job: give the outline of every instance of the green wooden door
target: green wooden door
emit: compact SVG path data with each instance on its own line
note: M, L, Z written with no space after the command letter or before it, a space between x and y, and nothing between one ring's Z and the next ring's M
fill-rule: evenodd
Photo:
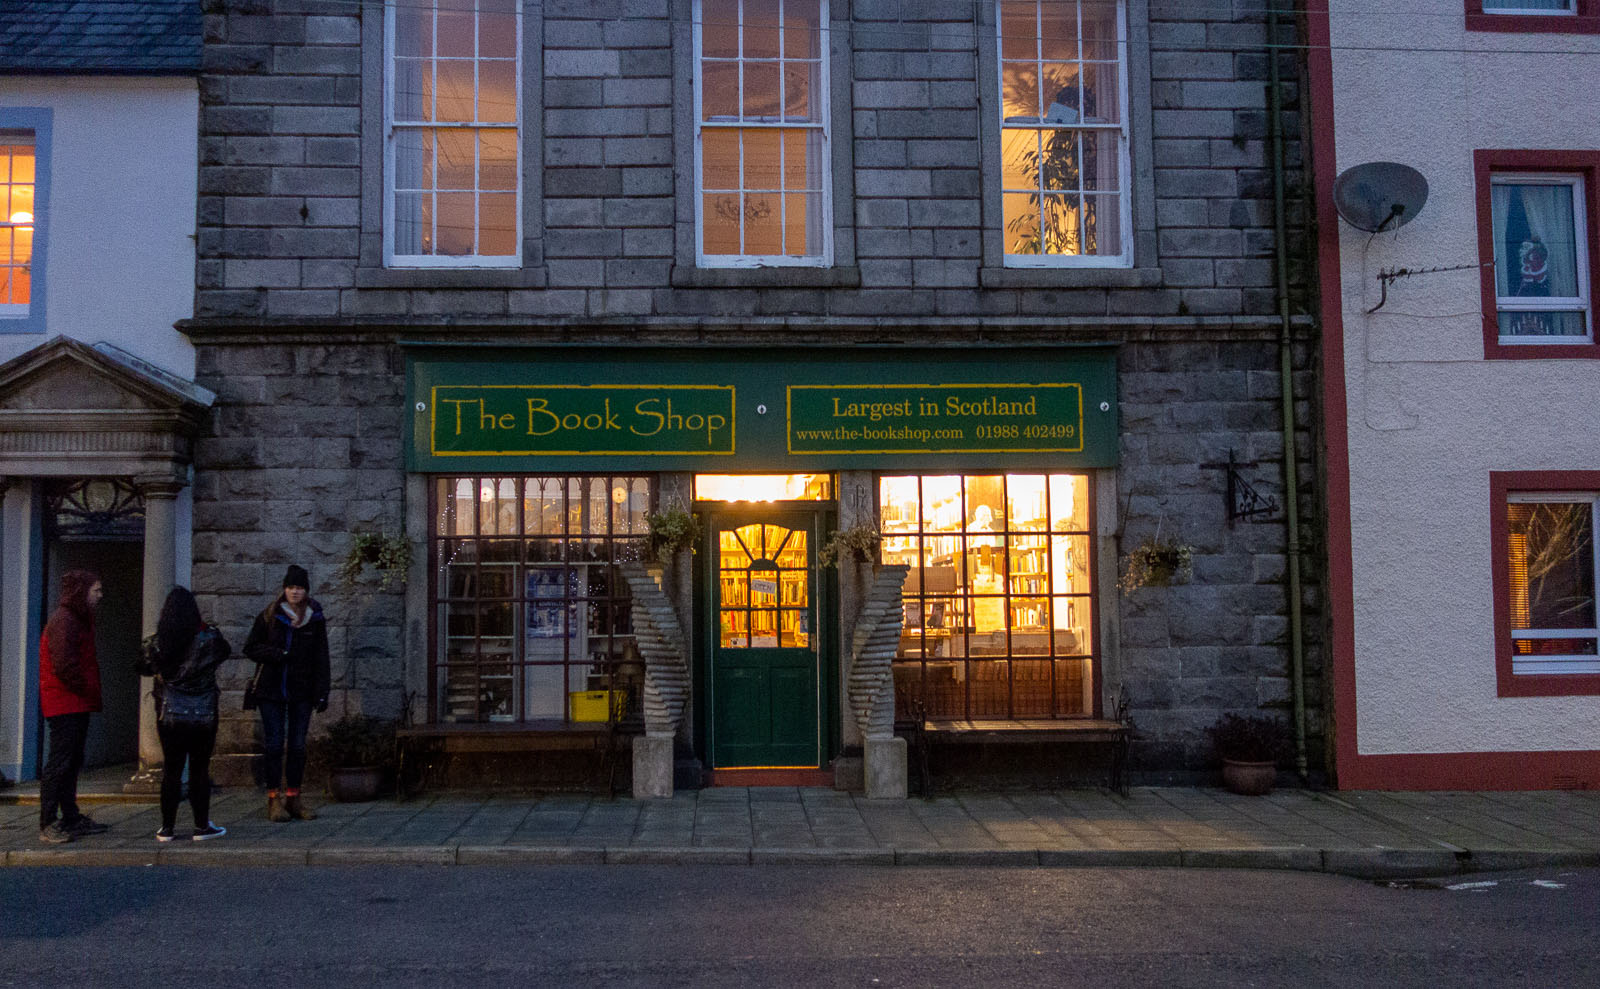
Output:
M818 636L813 567L815 515L765 513L758 515L714 518L712 535L715 630L711 666L711 763L714 768L817 768L820 764Z

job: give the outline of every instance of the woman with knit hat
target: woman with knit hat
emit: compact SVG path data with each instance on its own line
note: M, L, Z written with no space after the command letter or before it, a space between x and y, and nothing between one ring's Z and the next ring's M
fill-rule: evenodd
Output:
M320 605L308 595L309 579L306 569L291 564L282 580L283 590L265 610L256 617L243 649L245 656L258 664L254 692L263 727L269 819L275 822L313 819L317 815L301 801L301 788L306 760L306 737L312 713L326 711L330 686L330 665L326 625Z

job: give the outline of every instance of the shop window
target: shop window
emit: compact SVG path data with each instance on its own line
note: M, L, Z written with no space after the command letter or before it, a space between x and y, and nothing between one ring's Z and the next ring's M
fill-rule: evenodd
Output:
M1493 474L1498 522L1494 535L1498 629L1502 694L1600 693L1600 633L1597 629L1595 531L1600 512L1600 471L1568 474Z
M718 474L697 474L694 478L694 498L698 501L750 502L765 503L781 501L832 501L833 479L831 474L736 475Z
M1566 33L1600 33L1600 0L1466 0L1466 26L1471 31Z
M1534 357L1600 357L1595 335L1592 296L1599 263L1593 241L1600 210L1595 201L1596 179L1600 174L1600 152L1480 151L1475 154L1478 185L1486 356L1498 358Z
M1089 476L1073 474L887 476L879 480L882 561L911 567L904 589L904 624L894 671L897 710L905 711L913 700L921 700L931 718L1052 718L1094 715L1095 677L1092 518Z
M435 532L433 709L439 722L560 722L572 719L571 693L609 689L626 690L625 708L638 710L644 668L632 630L629 590L615 568L618 562L641 557L654 485L647 477L555 476L551 477L446 477L435 479Z
M999 129L1005 265L1010 267L1127 266L1132 262L1129 183L1125 3L1094 0L1002 0L998 4Z
M390 0L386 30L386 128L385 263L397 267L510 267L520 264L520 16L518 0L423 0L399 4Z
M823 30L827 15L827 0L695 0L694 31L698 263L706 267L825 266L832 262L828 57Z

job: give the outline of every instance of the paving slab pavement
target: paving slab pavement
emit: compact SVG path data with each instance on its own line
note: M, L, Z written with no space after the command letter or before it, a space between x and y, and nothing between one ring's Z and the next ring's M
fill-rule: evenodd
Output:
M489 796L443 792L408 801L318 805L318 820L276 825L265 820L263 797L251 790L218 790L211 817L230 831L222 840L188 842L188 808L180 810L179 841L163 845L152 840L160 817L152 797L121 794L118 773L86 778L82 801L111 831L61 846L44 846L37 837L37 786L0 790L0 859L6 865L190 865L411 863L433 865L573 863L833 863L841 865L1138 866L1283 869L1386 878L1530 867L1600 865L1600 793L1431 793L1277 791L1267 797L1241 797L1210 788L1137 787L1127 796L1096 789L958 794L886 801L821 788L722 788L680 793L666 801L639 801L570 793Z

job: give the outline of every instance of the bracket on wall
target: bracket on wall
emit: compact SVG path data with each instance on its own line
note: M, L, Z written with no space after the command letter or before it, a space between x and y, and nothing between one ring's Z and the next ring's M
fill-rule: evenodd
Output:
M1202 469L1226 470L1225 503L1229 527L1241 519L1252 519L1256 521L1270 521L1279 507L1275 498L1261 495L1239 474L1242 468L1254 468L1258 466L1256 461L1244 462L1237 461L1235 451L1230 448L1227 462L1201 464Z

